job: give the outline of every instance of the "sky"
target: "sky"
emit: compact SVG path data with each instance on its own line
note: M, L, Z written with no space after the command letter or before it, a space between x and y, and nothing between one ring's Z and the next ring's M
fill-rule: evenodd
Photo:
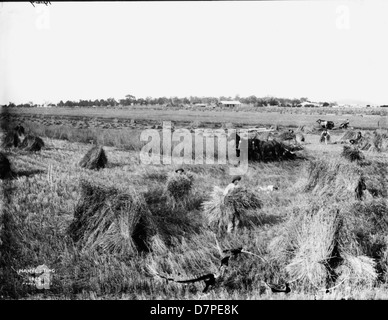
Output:
M28 3L0 3L0 104L32 102L36 103L86 99L124 98L128 94L139 97L232 96L272 96L288 98L307 97L314 101L335 101L339 99L361 100L377 104L388 104L387 76L388 72L388 0L329 1L219 1L205 2L53 2L48 6Z

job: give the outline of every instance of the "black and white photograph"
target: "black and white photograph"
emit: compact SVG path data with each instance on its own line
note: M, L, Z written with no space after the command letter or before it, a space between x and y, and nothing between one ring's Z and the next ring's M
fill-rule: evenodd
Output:
M243 307L247 300L252 308L267 300L388 300L388 86L388 2L383 0L279 1L122 1L60 2L54 1L0 2L0 300L121 300L147 302L142 318L221 316L230 318L256 312Z

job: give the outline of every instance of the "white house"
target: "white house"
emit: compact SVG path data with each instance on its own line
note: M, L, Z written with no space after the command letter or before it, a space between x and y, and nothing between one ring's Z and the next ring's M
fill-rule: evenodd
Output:
M306 101L301 103L300 102L299 106L304 107L308 106L308 107L312 106L315 107L319 107L323 106L319 103Z
M238 101L220 101L220 105L222 106L231 107L239 106L242 104Z

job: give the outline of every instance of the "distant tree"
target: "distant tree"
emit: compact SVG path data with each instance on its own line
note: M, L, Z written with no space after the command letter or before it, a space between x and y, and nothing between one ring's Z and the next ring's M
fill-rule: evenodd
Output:
M254 104L252 105L256 104L257 100L257 97L254 95L252 95L244 99L245 101L242 102L249 104Z
M296 99L292 99L291 102L292 107L298 107L296 106L300 105L301 101L302 100Z
M69 101L69 100L65 102L65 106L68 107L74 107L75 105L76 104L72 101Z
M104 107L108 106L108 102L106 100L102 99L100 99L100 106L104 106Z
M56 105L59 107L63 107L65 105L63 101L62 100Z
M325 107L329 107L330 105L330 103L326 102L324 102L322 106Z
M148 104L147 100L142 98L138 98L136 101L136 104L142 105L146 105Z
M109 98L108 97L107 102L108 105L113 107L118 105L118 102L113 98Z
M161 105L169 103L169 99L165 97L159 97L157 100L157 104Z

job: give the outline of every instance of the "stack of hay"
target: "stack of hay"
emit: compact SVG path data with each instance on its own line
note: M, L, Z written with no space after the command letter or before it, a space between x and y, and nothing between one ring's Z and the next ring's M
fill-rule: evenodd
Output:
M180 200L187 196L190 192L192 188L194 177L192 174L188 173L179 173L173 172L175 173L170 173L167 178L166 187L166 189L168 193L168 195L176 201Z
M74 219L70 226L68 231L75 243L85 250L99 250L119 255L130 255L139 251L149 251L148 244L151 238L156 232L156 225L146 204L144 198L133 191L123 192L115 188L95 185L86 181L81 181L81 197L75 210Z
M310 126L306 125L302 125L298 127L296 131L297 133L299 132L307 134L310 134L315 132L319 129L320 129L320 125L319 128L317 127L315 127L311 125Z
M388 131L386 130L377 129L373 132L368 132L362 133L362 137L357 140L359 131L348 131L339 139L338 143L348 143L352 140L355 140L357 145L360 150L370 151L374 151L379 152L388 151Z
M21 143L20 142L19 148L25 151L39 151L44 147L44 143L42 139L39 137L32 135L27 135Z
M226 229L236 210L240 218L241 224L243 226L248 226L250 221L249 217L256 210L261 208L263 203L258 193L253 192L246 188L242 187L238 187L232 190L225 196L223 195L224 189L215 186L209 200L204 202L202 206L203 211L208 221L209 226L220 231Z
M79 164L81 167L93 170L98 170L106 167L108 161L104 149L100 146L93 146L85 155L82 159Z
M357 140L358 136L360 131L352 130L347 130L338 141L338 143L342 143L341 144L345 143L349 143L350 140Z
M15 148L19 147L22 142L24 136L25 130L21 125L17 125L17 126L8 132L5 137L3 142L2 143L2 147L6 148L10 148L14 147Z
M364 134L364 135L359 144L360 149L363 150L381 152L388 151L388 132L385 130L376 130L372 133L368 132Z
M296 138L295 134L293 130L287 130L289 131L284 131L280 133L277 137L280 141L285 141L294 140Z
M367 189L365 191L365 180L369 180L369 177L363 175L363 171L357 164L351 163L344 163L337 159L331 159L326 161L322 160L311 161L306 168L307 170L307 178L302 178L299 182L301 185L301 190L304 192L309 192L314 195L321 197L333 197L338 201L348 201L352 199L358 199L363 196L371 196Z
M356 161L360 161L365 159L365 157L361 151L357 148L356 148L349 146L344 146L342 151L341 156L348 160L352 162Z
M25 130L23 126L18 125L13 129L7 133L2 144L3 148L18 148L25 151L40 151L44 147L44 143L42 139L38 137L33 135L29 135L25 136Z
M362 167L352 163L343 163L338 159L327 161L317 161L311 162L307 169L307 178L301 181L304 194L300 195L301 201L293 208L280 236L276 237L271 243L270 248L276 261L286 269L290 277L290 281L297 281L301 284L309 287L322 288L339 284L346 281L350 284L371 284L379 277L385 276L388 266L387 256L388 252L388 242L386 236L388 229L388 204L384 198L386 185L377 182L386 180L385 168L384 164L373 164ZM371 186L377 183L378 187L372 193Z
M15 148L19 146L21 142L21 141L18 135L15 131L12 130L6 134L3 140L2 145L3 148Z
M259 161L266 162L271 161L292 160L296 158L296 156L290 149L293 147L286 147L285 144L276 140L271 140L265 141L258 139L250 139L248 142L248 160Z
M11 177L13 173L12 172L10 163L6 155L0 152L0 179L4 179L9 178Z
M368 256L369 252L366 248L365 239L360 237L358 232L351 223L353 216L347 209L342 210L338 207L326 203L317 210L300 211L289 219L284 229L284 233L272 243L275 259L282 263L290 277L289 281L296 281L307 288L324 289L346 281L349 284L371 284L377 279L378 273L376 267L376 262L373 257Z

